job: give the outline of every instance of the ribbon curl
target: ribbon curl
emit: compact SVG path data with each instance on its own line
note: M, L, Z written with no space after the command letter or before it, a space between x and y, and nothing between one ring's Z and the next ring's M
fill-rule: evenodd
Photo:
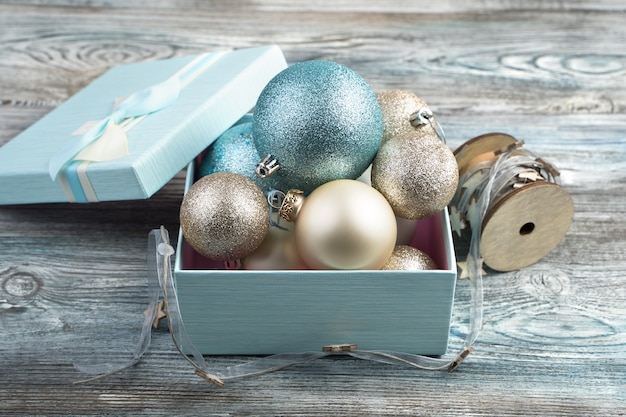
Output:
M162 227L150 232L148 242L148 284L150 291L150 303L145 317L141 335L131 360L119 364L103 364L73 365L80 371L90 374L99 374L93 377L75 382L75 384L89 382L109 376L133 366L139 362L144 353L148 350L151 340L151 328L157 316L160 299L164 301L170 335L177 350L194 368L194 373L207 381L221 387L228 381L269 373L302 363L332 355L349 355L356 358L370 360L390 364L403 365L426 370L455 370L473 349L469 345L474 338L469 341L458 355L452 359L434 358L418 355L398 352L361 350L355 345L348 346L338 345L328 346L319 351L314 351L295 353L280 353L225 367L213 372L208 370L203 355L193 344L185 327L180 311L172 270L171 257L175 252L169 241L169 235L166 229Z

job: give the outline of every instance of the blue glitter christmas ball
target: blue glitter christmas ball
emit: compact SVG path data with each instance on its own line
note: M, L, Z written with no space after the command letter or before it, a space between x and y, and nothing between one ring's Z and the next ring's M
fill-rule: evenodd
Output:
M254 145L252 138L252 122L245 122L232 127L218 137L204 155L198 170L198 176L203 177L216 172L230 172L242 175L252 180L264 193L273 189L281 190L284 186L281 182L282 176L278 175L266 178L259 178L255 173L255 169L257 164L261 158Z
M280 166L279 172L287 182L288 188L295 188L308 192L327 182L337 179L355 179L363 173L372 161L382 141L383 123L381 110L375 94L362 77L351 69L330 61L305 61L285 69L270 81L261 93L254 111L253 136L256 147L262 157L269 154L276 158Z

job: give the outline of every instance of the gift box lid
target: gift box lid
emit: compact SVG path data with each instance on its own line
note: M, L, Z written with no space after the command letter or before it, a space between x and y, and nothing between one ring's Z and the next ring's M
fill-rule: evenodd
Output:
M155 193L219 136L253 108L262 90L271 78L288 66L281 51L277 46L260 47L208 53L202 55L122 65L114 67L0 148L0 204L19 204L57 202L85 202L142 199Z

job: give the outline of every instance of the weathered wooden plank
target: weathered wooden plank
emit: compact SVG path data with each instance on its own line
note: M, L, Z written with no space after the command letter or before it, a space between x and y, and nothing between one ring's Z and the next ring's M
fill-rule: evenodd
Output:
M46 8L46 18L63 24L49 26L39 18L35 8L10 7L0 18L6 31L2 52L6 64L0 66L0 72L7 81L3 86L4 102L55 106L114 64L169 57L223 47L242 47L257 44L260 34L264 43L279 43L291 62L322 57L344 63L367 76L368 81L377 89L410 87L442 111L469 112L514 111L518 113L623 112L626 106L623 89L615 88L626 78L621 39L625 36L620 14L610 13L602 14L602 19L593 19L585 12L550 13L512 12L507 11L485 15L459 14L443 20L427 15L394 15L350 14L350 32L342 27L343 14L268 12L260 25L256 16L229 11L197 11L191 16L169 10L137 11L130 23L127 13L116 9L104 9L93 15L85 14L82 9ZM232 30L226 22L237 21L236 34L225 37ZM164 26L172 29L166 32L160 29Z
M431 373L416 375L414 371L378 364L368 365L366 372L359 360L326 359L302 365L274 374L237 382L224 389L214 388L189 377L189 373L174 365L176 358L163 356L146 360L145 364L123 376L118 376L90 385L69 386L64 384L75 374L69 367L43 363L27 364L15 369L15 388L4 404L3 415L37 414L51 415L63 410L75 415L171 415L173 410L179 415L327 415L332 414L351 415L409 416L434 415L459 416L465 415L534 416L555 415L619 416L624 414L622 386L623 364L608 362L580 363L576 366L563 367L553 363L502 360L478 368L471 365L461 372L449 374ZM563 380L574 384L585 382L585 390L563 386ZM154 374L149 365L158 367L163 375ZM606 381L602 385L595 384L598 380Z
M156 0L148 2L144 0L91 0L87 3L82 0L1 0L0 4L25 4L37 6L59 6L82 7L86 6L104 8L138 8L151 9L155 8L172 9L209 9L213 10L230 9L246 11L292 11L307 12L316 11L337 13L349 11L384 13L439 13L490 12L496 10L533 10L542 11L557 10L561 11L578 10L594 11L603 10L610 10L623 11L623 3L618 0L605 0L597 1L579 0L566 2L553 0L549 1L533 0L521 3L502 0L490 0L478 2L469 2L461 0L445 0L434 2L399 0L392 3L373 0L345 1L318 0L314 2L293 2L286 0L278 0L234 3L227 0L212 0L208 1L188 0Z

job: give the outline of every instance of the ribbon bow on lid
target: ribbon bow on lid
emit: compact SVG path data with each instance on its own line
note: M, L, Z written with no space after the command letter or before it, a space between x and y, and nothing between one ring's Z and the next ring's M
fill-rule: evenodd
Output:
M143 116L158 111L175 103L179 95L181 83L179 77L172 77L166 81L135 93L123 101L113 113L90 128L79 140L71 142L59 151L49 162L49 173L53 181L66 163L74 159L96 161L104 161L127 155L126 134L119 125L125 119ZM106 146L106 142L111 142L119 146Z
M177 101L181 90L199 74L218 60L229 51L223 51L198 56L165 81L134 93L121 102L117 108L108 116L94 125L82 136L77 140L69 143L53 156L49 163L49 174L53 181L68 162L75 160L91 161L96 162L105 161L128 155L127 139L125 131L120 127L120 123L127 119L138 118L161 110L173 104Z

